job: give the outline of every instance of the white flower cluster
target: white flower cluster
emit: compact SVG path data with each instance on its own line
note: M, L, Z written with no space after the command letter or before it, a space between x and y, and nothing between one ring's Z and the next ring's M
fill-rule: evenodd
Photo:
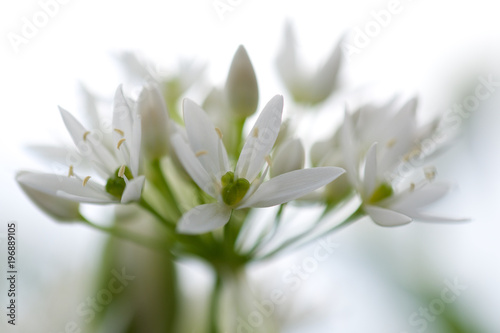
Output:
M426 215L420 208L442 198L450 188L447 184L433 182L437 172L431 167L414 170L418 178L395 179L390 176L410 156L420 149L419 143L432 134L433 126L419 126L416 118L417 98L399 107L394 101L381 106L367 105L353 111L346 108L343 122L328 140L315 143L309 151L311 168L305 168L306 150L300 139L294 136L282 120L284 97L276 94L264 107L250 130L246 130L247 119L256 112L259 102L257 77L246 50L240 46L233 59L224 88L213 88L201 106L185 96L202 72L197 66L183 66L179 74L167 76L149 72L150 67L131 54L125 54L121 59L129 75L147 81L136 99L126 98L120 85L114 99L112 128L105 133L87 129L68 112L60 108L63 120L80 155L93 167L93 172L81 165L67 165L67 175L21 171L16 179L28 196L41 208L59 220L83 220L78 203L137 203L160 219L175 234L203 234L232 223L225 233L234 243L252 208L276 206L298 199L306 203L323 204L326 213L356 196L361 202L355 216L369 215L374 222L382 226L403 225L413 220L440 221L454 220ZM278 72L291 98L285 102L301 104L302 108L321 107L336 90L342 59L339 45L335 47L330 57L314 72L308 73L299 61L292 28L287 26L285 42L277 60ZM90 113L97 118L96 103L87 91ZM180 237L179 242L194 242L194 240ZM163 201L168 209L160 207Z

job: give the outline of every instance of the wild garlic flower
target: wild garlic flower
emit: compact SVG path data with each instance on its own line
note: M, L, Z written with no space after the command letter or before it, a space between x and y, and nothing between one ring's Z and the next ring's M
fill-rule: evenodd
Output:
M342 53L339 42L325 62L313 72L309 72L305 69L298 56L295 35L290 23L286 24L284 42L276 61L278 72L287 89L291 94L296 102L304 104L317 104L322 102L328 98L336 87L336 82L342 59Z
M83 177L78 174L78 166L69 165L67 175L21 171L17 175L16 179L22 186L43 193L72 201L103 204L108 203L125 203L140 200L145 177L139 174L139 169L141 141L141 120L137 113L132 111L122 92L121 85L116 92L114 100L114 108L112 124L113 128L112 133L90 132L67 111L60 108L61 115L68 131L81 154L89 159L96 172L106 180L104 184L97 182L89 175ZM112 135L115 146L112 152L102 143L106 134Z
M214 203L204 204L193 208L184 214L178 224L177 231L183 233L197 234L210 231L225 225L229 220L233 209L239 209L251 207L268 207L278 205L296 199L325 185L332 181L344 172L342 168L330 167L304 169L287 172L268 180L266 178L271 162L269 156L279 132L283 106L283 96L276 95L267 103L250 132L246 140L234 169L230 165L220 129L214 127L205 111L189 99L184 100L183 108L187 135L187 140L179 132L172 136L172 144L179 159L196 184L208 194L218 201Z
M402 225L410 222L414 219L429 221L458 221L454 219L429 216L420 212L421 208L443 197L449 190L449 185L441 183L433 183L437 171L432 167L427 167L423 169L418 166L413 170L423 172L423 179L417 181L405 180L396 184L391 176L409 153L416 148L419 138L420 131L416 124L416 99L412 99L407 103L395 114L388 108L374 108L362 109L352 116L346 110L344 122L341 129L341 143L347 175L351 184L358 192L362 200L363 208L370 216L375 223L384 226L391 226Z

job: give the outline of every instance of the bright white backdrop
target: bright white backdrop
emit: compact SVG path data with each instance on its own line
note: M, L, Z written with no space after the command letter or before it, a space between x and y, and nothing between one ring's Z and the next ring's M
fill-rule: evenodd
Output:
M218 84L223 83L232 55L240 43L245 45L256 69L262 100L285 91L277 79L273 65L287 18L294 24L304 56L311 65L327 54L343 33L365 28L367 23L374 20L372 13L388 8L390 1L267 1L261 0L221 1L234 4L221 18L210 0L176 1L90 1L71 0L54 9L45 26L17 46L12 45L13 34L21 35L25 18L31 21L48 1L0 1L0 94L1 98L0 143L0 234L8 220L19 222L21 281L21 321L28 321L36 314L28 312L41 287L54 288L62 274L80 276L68 288L76 287L86 279L81 273L92 269L95 254L99 249L100 234L78 226L67 226L52 222L25 198L13 180L16 170L22 168L37 169L41 167L24 148L27 144L59 142L68 139L56 108L61 105L70 110L77 110L76 83L79 79L103 96L111 96L121 78L112 56L123 50L137 51L165 67L173 66L179 59L185 57L208 63L207 78ZM418 269L428 265L430 283L439 286L444 278L457 276L468 281L470 286L460 304L488 327L490 332L500 331L493 309L500 307L500 271L496 266L500 259L498 203L500 180L498 175L500 143L499 124L500 93L484 103L483 108L464 123L464 134L437 163L441 176L456 183L458 188L437 210L474 218L472 224L457 226L417 224L395 230L381 229L365 221L338 237L349 250L357 264L345 263L349 255L320 270L316 277L326 285L352 279L353 290L343 291L343 299L326 299L326 307L333 309L343 300L349 299L348 315L340 316L333 326L343 332L363 332L362 328L353 325L360 318L366 319L371 332L398 332L403 329L408 313L393 314L397 296L383 297L377 291L390 285L384 275L403 281L421 280ZM477 75L498 75L500 32L497 3L488 0L458 1L402 0L400 12L343 68L342 79L349 88L378 87L383 97L398 91L408 95L419 93L423 113L444 110L463 98L463 91L477 84ZM366 268L362 261L368 252L377 252L378 268ZM0 301L5 298L1 283Z

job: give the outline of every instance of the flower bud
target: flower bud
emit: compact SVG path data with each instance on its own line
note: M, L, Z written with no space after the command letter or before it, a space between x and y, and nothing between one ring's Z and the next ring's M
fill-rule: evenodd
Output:
M225 89L225 93L230 110L240 117L247 117L253 114L256 110L258 105L259 95L257 81L253 67L246 51L243 46L240 45L233 58L226 82Z
M157 159L167 154L169 145L169 118L167 108L165 102L161 93L157 87L152 85L148 85L143 88L137 104L138 112L141 116L142 130L142 149L147 159Z
M24 192L31 200L35 204L43 211L50 216L59 221L75 221L82 220L79 211L79 203L41 192L22 183L18 179L27 172L21 171L16 175L16 179L21 188Z
M293 139L283 143L277 150L274 156L273 161L270 172L271 177L275 177L285 173L303 168L305 163L305 151L303 145L299 139Z

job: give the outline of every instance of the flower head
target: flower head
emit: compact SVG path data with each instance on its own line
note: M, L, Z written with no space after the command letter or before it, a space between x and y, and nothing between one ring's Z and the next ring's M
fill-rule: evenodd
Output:
M139 164L141 141L141 124L140 117L131 110L119 86L115 94L112 133L93 132L88 130L66 110L60 108L61 115L70 135L81 154L89 159L96 172L106 180L104 184L97 182L90 176L83 177L77 174L77 166L69 165L67 176L47 173L25 172L18 173L16 180L25 188L30 188L39 192L65 199L78 202L99 203L126 203L140 199L145 178L139 174ZM105 134L113 135L114 148L111 152L102 142Z
M281 204L298 198L332 181L345 171L340 168L330 167L294 170L266 180L270 162L269 155L275 143L280 128L283 105L283 97L277 95L267 103L249 134L246 140L234 169L230 167L226 150L223 144L221 131L213 126L206 113L197 105L189 99L184 100L184 118L186 126L187 139L178 134L173 135L172 144L183 166L200 188L217 200L217 202L198 206L185 213L178 224L178 231L184 233L201 233L213 230L228 223L232 210L253 207L267 207Z

